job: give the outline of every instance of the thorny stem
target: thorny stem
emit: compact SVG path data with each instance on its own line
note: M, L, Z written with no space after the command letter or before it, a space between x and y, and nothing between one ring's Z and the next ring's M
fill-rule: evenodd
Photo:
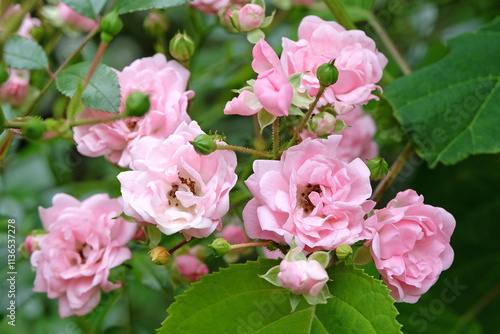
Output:
M240 146L230 145L217 145L217 149L220 150L230 150L258 156L265 158L273 159L274 157L271 153L264 151L259 151L252 149Z
M82 90L83 92L90 81L106 49L109 44L109 43L102 41L101 41L98 49L90 68L88 73L83 83Z
M177 245L168 250L168 253L171 254L188 243L194 239L195 238L192 238L188 240L187 239L183 241Z
M73 127L85 125L93 125L98 124L111 122L123 119L129 117L131 117L124 114L120 114L120 115L113 117L101 119L84 119L71 121L69 124L70 127Z
M313 102L309 107L309 109L299 125L296 130L293 137L292 138L286 146L287 148L290 147L295 144L300 134L304 129L306 126L307 122L311 116L321 96L327 87L323 86L320 86L320 87L314 101Z
M28 116L33 110L36 105L46 93L62 69L64 69L67 65L84 47L97 33L99 30L99 26L98 26L89 32L85 38L78 47L59 67L53 74L47 83L43 88L38 95L25 110L24 116Z
M414 151L413 147L409 142L405 147L391 167L388 173L381 181L377 186L373 194L372 198L375 202L379 201L392 183L403 167L409 159Z
M276 118L274 122L273 123L272 133L273 139L273 151L274 159L279 159L279 118Z

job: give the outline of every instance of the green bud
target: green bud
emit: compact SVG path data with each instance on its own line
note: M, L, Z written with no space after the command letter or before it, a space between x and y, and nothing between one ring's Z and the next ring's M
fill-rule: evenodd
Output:
M170 257L170 254L164 247L158 246L149 251L148 253L153 263L157 265L164 265Z
M178 60L183 63L188 63L194 53L195 47L193 40L186 33L182 33L178 32L170 41L169 50L171 55Z
M45 132L46 130L46 126L43 120L38 118L29 118L24 121L24 123L22 126L22 130L25 138L33 140L37 140L41 138Z
M217 239L213 240L212 244L209 244L208 247L212 248L214 251L216 257L219 257L224 255L228 253L232 249L230 244L223 238L215 238Z
M214 141L210 135L204 134L199 134L195 139L195 140L190 142L194 147L196 152L201 155L208 155L217 150L217 145Z
M139 117L143 116L150 110L150 105L149 94L144 93L139 91L134 91L128 95L125 105L126 106L125 111L126 116L132 116Z
M120 18L118 14L114 11L107 13L101 20L100 23L100 27L102 32L108 34L112 37L116 35L120 32L123 27L123 23ZM101 34L101 40L103 35L104 34Z
M7 72L4 64L2 63L4 62L0 62L0 85L7 81L9 77L9 73Z
M318 67L316 75L319 81L321 86L327 87L334 84L338 79L338 72L337 68L333 65L333 60L332 62L323 64L322 65Z
M162 36L166 32L168 28L168 24L166 16L159 11L151 11L148 15L144 21L144 28L147 33L152 36L158 38Z
M336 253L337 258L340 260L344 260L353 253L353 251L352 249L349 245L345 244L341 244L341 245L337 247L335 251Z
M370 170L370 179L373 180L379 180L383 178L388 172L388 165L384 158L378 157L365 162L367 166Z

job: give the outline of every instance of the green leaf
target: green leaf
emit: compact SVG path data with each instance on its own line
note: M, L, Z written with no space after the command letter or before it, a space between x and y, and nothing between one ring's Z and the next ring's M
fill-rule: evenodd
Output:
M85 106L92 109L113 113L118 113L120 105L120 90L116 73L105 65L99 64L94 74L82 95L82 101ZM56 79L56 86L65 96L72 97L76 91L78 82L84 80L91 66L91 62L82 62L69 67L60 72Z
M185 4L190 0L120 0L120 7L117 14L121 14L133 12L146 10L155 8L156 9L166 8L171 7L180 6Z
M158 246L160 242L162 237L162 233L161 232L157 227L156 225L152 224L145 226L145 233L150 243L154 246Z
M107 0L60 0L64 3L78 13L82 15L90 18L95 20L100 12L104 6Z
M263 129L274 122L274 120L278 117L276 116L271 114L266 111L267 110L262 109L257 113L257 117L261 132L262 134Z
M252 30L247 33L247 39L250 43L255 44L261 39L264 39L265 37L265 36L264 32L260 29L257 28L257 29Z
M42 47L34 41L24 37L18 36L14 36L5 43L4 50L4 59L6 66L15 69L28 69L32 70L37 69L43 69L48 68L48 58Z
M496 58L490 55L500 54L500 18L492 23L475 32L463 34L449 41L450 53L437 63L397 80L385 89L385 97L394 108L395 115L401 124L403 130L410 138L420 156L433 168L440 162L447 165L454 164L473 154L500 152L500 134L498 130L500 119L500 67Z
M276 286L257 276L265 273L280 262L274 260L260 259L256 262L232 265L216 273L203 276L200 282L196 283L183 295L176 297L176 301L167 310L169 315L157 333L174 333L178 334L197 333L258 333L262 334L289 333L400 333L400 326L395 319L398 313L386 287L379 281L352 266L339 265L329 268L328 272L333 281L328 282L328 287L333 294L333 298L329 298L326 304L310 305L303 299L297 303L295 312L291 313L290 292Z

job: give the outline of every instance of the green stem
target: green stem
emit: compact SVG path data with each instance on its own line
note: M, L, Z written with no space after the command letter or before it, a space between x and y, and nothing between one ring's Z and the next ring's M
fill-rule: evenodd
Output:
M372 12L367 12L366 17L369 23L375 30L375 31L379 36L382 42L385 46L394 59L401 70L403 74L407 75L411 73L412 71L410 67L397 48L389 36L384 28Z
M307 122L311 116L319 100L327 87L323 86L320 86L320 87L314 101L313 102L309 107L309 109L299 125L296 130L293 137L292 138L288 143L285 148L288 148L295 144L295 143L306 126Z
M102 41L101 41L99 45L98 49L90 68L88 73L83 83L82 89L82 93L84 91L91 79L106 49L109 44L109 43Z
M98 124L111 122L127 118L129 116L123 115L125 114L121 114L119 115L114 117L99 119L84 119L71 121L69 124L70 127L73 127L85 125L93 125Z
M392 183L403 167L409 159L414 151L412 144L407 144L396 160L391 167L388 173L377 186L373 194L372 198L375 202L379 201Z
M52 84L55 80L57 76L69 63L84 47L95 35L99 30L99 26L90 31L78 47L59 67L54 73L53 75L37 96L26 109L23 116L28 116L33 110L37 104L46 93Z
M22 128L25 123L23 122L7 121L4 125L3 127L6 129L18 129Z
M340 24L346 28L348 30L356 29L356 27L345 11L345 9L339 0L323 0L326 5L330 10L333 14L338 22Z
M273 139L273 153L274 159L279 159L279 117L277 117L273 123L272 133Z
M265 242L253 242L237 244L231 245L231 249L238 249L251 247L255 247L262 246L266 247L273 244L275 242L271 241L267 241Z
M230 150L258 156L270 159L274 159L274 155L264 151L259 151L252 149L240 146L230 145L217 145L217 149L220 150Z

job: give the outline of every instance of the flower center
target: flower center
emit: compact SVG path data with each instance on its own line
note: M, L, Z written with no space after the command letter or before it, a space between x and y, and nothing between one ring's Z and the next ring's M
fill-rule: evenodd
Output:
M178 178L179 182L180 180L180 184L178 184L174 183L171 188L171 190L167 193L168 201L169 205L178 207L179 205L183 206L182 205L176 195L177 191L182 190L190 192L194 195L197 196L196 182L192 180L188 177L188 178L181 177L179 173Z
M304 213L309 213L313 211L315 207L315 206L311 201L309 198L310 193L312 192L316 192L319 194L321 193L321 189L319 185L317 184L314 185L308 184L307 185L301 192L299 189L297 198L298 200L298 206L302 207L304 211Z

